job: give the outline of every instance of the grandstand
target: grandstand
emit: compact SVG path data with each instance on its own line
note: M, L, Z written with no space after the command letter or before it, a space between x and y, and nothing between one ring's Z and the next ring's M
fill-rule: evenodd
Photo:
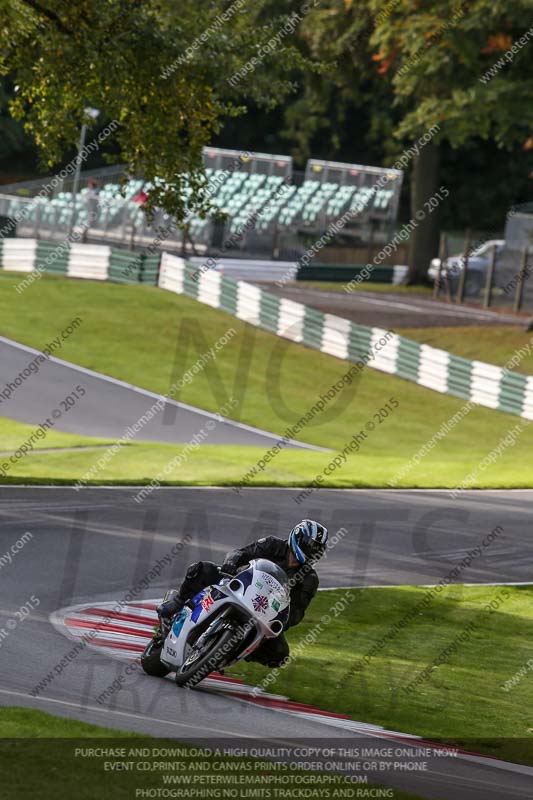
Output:
M145 245L164 233L165 248L201 255L221 250L228 255L288 255L295 258L305 249L306 243L333 228L357 245L388 240L395 225L403 174L398 170L309 159L304 174L294 172L291 157L213 148L204 148L204 162L210 200L220 214L204 218L193 213L187 220L186 232L177 228L169 215L160 210L149 223L138 197L140 190L148 194L153 186L139 178L123 179L123 171L105 170L83 174L80 190L73 200L72 186L64 182L53 194L40 192L43 185L40 181L3 187L4 193L0 195L0 215L18 219L18 234L43 238L63 238L74 230L82 230L85 239L132 246ZM88 181L97 178L99 186L98 201L91 206L95 216L89 218L90 207ZM187 187L186 198L193 191Z

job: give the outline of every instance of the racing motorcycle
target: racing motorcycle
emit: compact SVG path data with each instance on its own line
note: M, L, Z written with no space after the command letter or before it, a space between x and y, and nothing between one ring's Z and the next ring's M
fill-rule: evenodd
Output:
M265 638L273 638L281 634L288 620L290 603L290 589L287 576L283 569L267 559L254 559L233 577L223 575L219 582L202 590L165 626L162 620L160 629L148 644L141 657L141 664L146 674L163 677L175 670L176 685L191 688L213 671L222 669L238 662L253 653Z

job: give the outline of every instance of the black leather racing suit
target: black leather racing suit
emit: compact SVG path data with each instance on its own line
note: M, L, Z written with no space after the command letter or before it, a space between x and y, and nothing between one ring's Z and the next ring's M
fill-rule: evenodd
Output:
M196 562L189 567L178 593L180 600L186 602L197 593L207 586L217 582L220 578L220 571L235 573L238 567L246 564L253 559L265 558L280 566L287 574L291 588L290 614L286 629L296 625L303 619L306 609L317 590L319 585L318 575L310 562L294 567L289 567L289 559L290 551L287 541L270 535L228 553L221 568L212 562L204 561ZM281 665L289 655L289 646L283 634L273 639L265 639L249 659L273 667Z

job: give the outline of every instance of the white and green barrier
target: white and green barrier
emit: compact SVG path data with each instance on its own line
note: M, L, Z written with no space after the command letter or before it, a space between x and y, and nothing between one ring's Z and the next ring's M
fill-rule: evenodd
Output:
M60 274L71 277L129 283L145 282L195 299L200 302L225 311L253 325L344 360L360 363L405 379L439 392L456 396L477 404L533 420L533 377L477 361L472 361L405 338L386 330L359 325L338 316L326 314L297 302L276 296L244 281L235 281L215 271L187 263L181 258L165 253L161 256L140 254L99 245L72 243L68 245L29 239L0 239L0 268L27 273L38 271Z
M107 245L99 245L65 241L59 242L20 238L0 239L0 267L12 271L31 273L36 271L95 280L110 280L115 282L130 283L146 282L156 286L159 272L160 254L149 255L112 248Z
M384 329L362 326L340 317L324 313L288 299L280 298L246 282L233 280L211 270L204 270L169 254L162 254L159 287L189 296L203 303L225 311L251 324L342 359L365 364L370 367L398 376L439 392L456 396L480 405L528 418L533 420L533 378L478 361L472 361L400 336Z

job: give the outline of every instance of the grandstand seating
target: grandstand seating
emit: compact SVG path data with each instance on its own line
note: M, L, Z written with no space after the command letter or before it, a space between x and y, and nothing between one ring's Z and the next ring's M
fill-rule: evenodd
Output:
M221 219L225 219L224 234L238 248L244 244L250 231L256 239L273 237L278 231L308 231L320 234L332 223L352 211L352 218L344 219L348 229L360 229L362 238L365 233L364 226L371 222L376 227L394 224L402 175L396 170L375 188L377 180L386 170L325 162L311 161L303 181L298 187L290 182L292 164L287 157L252 154L243 157L234 151L209 151L205 170L208 183L208 194L213 205L221 211ZM131 179L121 186L115 182L104 183L100 187L96 215L91 227L111 239L126 235L126 231L148 236L160 227L167 228L172 221L168 214L160 211L150 225L140 205L132 200L142 188L148 194L153 186L138 179ZM73 209L71 192L61 191L54 197L35 197L24 215L24 224L38 230L69 231L72 226L82 226L88 224L89 206L86 188L82 188L77 195ZM192 214L188 221L189 235L194 243L209 246L214 230L214 219ZM16 197L4 197L2 209L7 216L16 216L23 205L28 206L29 200ZM188 185L184 189L185 199L189 198L193 190ZM181 233L176 230L170 237L180 241Z

